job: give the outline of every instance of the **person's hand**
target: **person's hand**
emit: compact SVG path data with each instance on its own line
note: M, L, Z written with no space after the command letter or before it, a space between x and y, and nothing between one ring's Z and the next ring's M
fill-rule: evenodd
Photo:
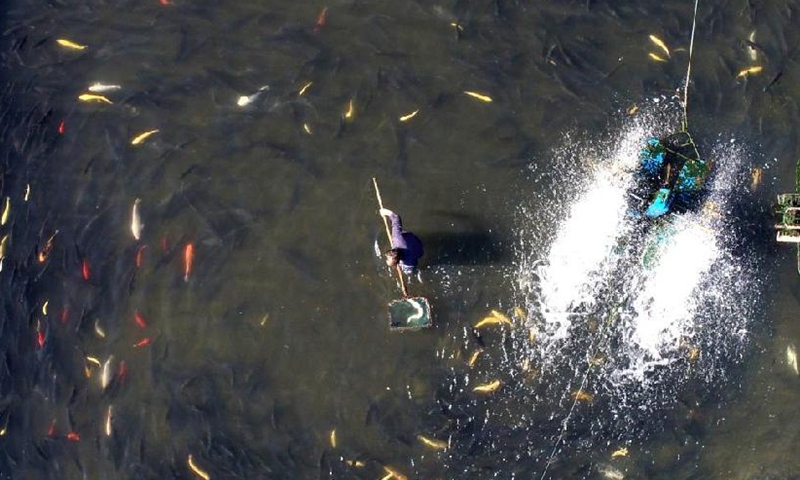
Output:
M394 213L392 210L384 208L380 208L379 212L381 216L385 216L387 217L393 215Z

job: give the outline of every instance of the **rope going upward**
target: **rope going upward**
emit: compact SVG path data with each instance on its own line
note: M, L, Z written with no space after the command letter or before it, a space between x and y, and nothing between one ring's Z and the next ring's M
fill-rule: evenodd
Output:
M689 55L686 78L685 82L683 100L684 115L683 116L683 130L688 130L688 91L690 80L691 68L691 64L696 26L696 19L699 0L695 0L694 9L692 29L689 50Z

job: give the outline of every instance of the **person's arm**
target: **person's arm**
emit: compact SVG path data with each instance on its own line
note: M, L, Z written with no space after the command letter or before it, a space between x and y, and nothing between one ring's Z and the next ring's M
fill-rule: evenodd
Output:
M389 217L391 224L391 243L392 249L407 249L407 245L405 240L402 234L402 225L400 217L396 214L392 212Z

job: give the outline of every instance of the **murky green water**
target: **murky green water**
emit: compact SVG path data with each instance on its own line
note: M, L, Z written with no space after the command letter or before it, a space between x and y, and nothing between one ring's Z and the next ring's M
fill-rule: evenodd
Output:
M524 379L507 368L523 359L512 340L526 331L490 330L477 337L468 328L494 308L513 308L519 241L527 239L520 207L534 219L562 186L546 183L555 153L571 142L605 142L627 118L625 110L676 90L685 73L692 6L691 2L344 2L309 4L269 1L124 1L52 2L10 0L1 7L3 73L1 194L12 202L9 223L0 229L10 240L0 279L3 300L0 382L0 477L13 478L191 478L188 455L213 478L382 478L386 464L412 478L540 478L569 404L543 409L536 379ZM622 438L601 402L581 409L580 420L549 467L547 478L614 478L612 468L630 478L793 478L799 474L798 377L786 366L786 346L800 343L793 249L776 247L758 215L768 215L774 192L792 190L798 138L796 2L700 1L689 109L692 130L706 148L736 137L754 166L767 166L760 192L735 213L748 219L743 241L761 256L763 299L741 362L719 366L726 381L707 385L688 381L674 401L633 417L647 417L634 437ZM411 285L414 292L431 298L437 325L428 332L391 334L385 304L399 293L373 251L374 240L385 241L370 180L377 175L385 201L426 244L422 285ZM738 81L735 74L751 65L744 42L755 28L761 73ZM114 104L80 102L77 97L96 81L123 87L103 94ZM673 55L664 64L649 59L651 33L665 40ZM141 197L142 239L131 237L130 214L134 200ZM101 369L84 359L91 355L103 363L111 356L112 385L100 387ZM504 388L486 397L471 392L475 384L501 379ZM193 243L195 255L188 281L183 281L185 244ZM451 441L444 452L423 446L417 435ZM44 263L36 257L55 230L54 248ZM160 131L136 147L130 139L153 128ZM269 85L246 109L235 102ZM62 48L59 37L88 46L84 51ZM472 370L465 363L481 344L485 351ZM494 99L488 104L461 93L478 91ZM612 460L610 453L625 443L629 456ZM108 406L113 406L110 437L104 431ZM327 8L325 24L314 30L321 9ZM147 320L143 329L133 320L136 310Z

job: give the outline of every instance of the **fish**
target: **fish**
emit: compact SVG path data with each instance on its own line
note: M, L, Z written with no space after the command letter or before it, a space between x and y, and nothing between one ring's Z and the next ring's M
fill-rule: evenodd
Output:
M97 93L101 93L118 90L122 88L120 85L112 84L106 84L95 82L87 88L90 92Z
M623 447L611 453L611 458L623 457L627 456L629 452L627 447Z
M330 444L332 448L336 448L337 447L337 443L336 430L334 429L332 430L331 430L329 438Z
M187 243L185 247L184 254L184 281L188 283L189 276L191 272L194 258L194 248L192 243Z
M102 370L100 378L101 387L104 391L108 387L111 382L112 378L113 364L113 355L109 355L109 356L102 366Z
M345 119L351 119L353 116L355 112L354 111L354 101L355 100L351 99L348 104L348 108L344 113L344 115L343 115Z
M357 460L346 460L346 465L358 468L362 468L366 465L363 461Z
M101 95L92 94L88 94L84 93L84 94L79 95L78 100L85 102L100 102L110 104L114 103L106 97Z
M659 38L652 34L648 36L652 43L653 43L664 51L667 55L669 57L671 56L668 48L664 42Z
M755 190L759 185L762 177L762 169L757 167L756 167L752 169L751 180L751 190Z
M501 382L498 380L493 381L493 382L476 386L473 390L474 392L483 393L491 393L497 390L501 386Z
M137 250L137 252L135 258L135 264L136 268L141 268L143 263L143 259L144 251L147 246L148 245L141 245Z
M210 480L210 475L205 471L201 469L194 463L192 454L189 454L187 461L189 467L193 473L204 480Z
M616 469L610 466L606 465L602 465L598 467L598 471L605 479L610 480L623 480L625 477L623 473Z
M688 357L689 362L693 362L695 361L699 358L700 354L700 349L696 347L694 347L689 350Z
M117 372L117 377L120 382L123 382L127 377L127 364L125 360L122 360L119 365Z
M105 436L110 437L112 433L112 417L113 413L111 404L109 405L105 416L104 427Z
M62 119L59 124L58 127L57 132L58 130L59 135L63 135L65 132L65 120Z
M382 478L393 478L397 480L408 480L408 477L407 477L398 471L392 468L393 467L383 466L384 471L387 473L387 476Z
M82 262L82 276L85 281L89 281L91 274L90 266L88 261L89 260L84 258Z
M469 361L468 360L468 365L469 367L473 367L477 361L478 357L480 356L483 351L482 349L478 349L471 355Z
M527 312L522 308L518 306L514 306L512 310L512 315L518 319L519 320L523 320L527 318Z
M502 321L503 323L512 324L512 323L509 317L504 314L503 313L496 310L491 310L490 312L492 316Z
M400 116L399 119L400 122L405 122L412 119L413 118L418 114L419 110L420 109L418 109L414 111L405 115Z
M95 366L101 367L102 365L100 361L96 357L90 356L86 356L86 360L90 363L97 365Z
M307 123L304 123L303 126L304 131L309 135L313 134L312 133L312 131L310 127Z
M429 438L418 434L417 438L422 444L430 448L437 450L446 450L449 446L448 442L436 439Z
M488 325L492 325L503 324L503 320L493 316L489 316L484 318L472 327L478 329Z
M7 247L9 235L7 233L0 241L0 260L4 259L7 253Z
M313 83L311 81L307 83L298 91L298 96L303 96L307 90L309 88L310 88Z
M528 372L530 369L530 360L529 358L525 358L522 363L521 366L521 370L524 372Z
M131 140L131 145L138 145L144 142L146 139L161 131L158 129L154 129L152 130L146 131L138 135Z
M73 431L71 431L66 434L66 438L69 440L76 442L80 440L80 436L77 432Z
M133 344L133 348L139 348L144 347L149 345L153 342L152 341L150 337L146 337Z
M0 226L5 225L7 222L9 218L11 210L10 198L6 196L6 198L5 204L3 212L1 217L0 215Z
M800 372L798 369L798 363L796 351L794 345L788 345L786 351L787 365L794 371L795 375L800 374Z
M134 315L134 319L136 324L139 328L144 329L148 326L144 318L137 309L136 311L135 309Z
M605 359L602 355L597 355L588 360L587 363L592 366L599 366L605 363Z
M327 21L327 7L323 7L323 8L318 16L313 29L313 33L318 33L325 25Z
M139 206L141 202L141 198L136 198L133 205L132 210L132 214L130 228L134 238L138 241L141 237L141 235L144 225L142 224L139 210Z
M238 97L236 104L240 107L244 107L250 104L254 101L260 96L262 92L271 88L267 85L263 85L265 86L260 87L257 92L248 96L242 96Z
M763 70L763 66L755 65L757 66L752 66L747 68L740 71L736 76L737 79L746 77L747 76L759 73Z
M756 40L756 30L754 30L749 34L748 39L749 43L746 48L746 51L751 61L755 62L758 56L756 47L755 49L752 44L754 44Z
M479 100L486 103L490 103L494 100L489 96L473 91L463 91L463 93Z
M590 394L583 391L584 390L579 390L572 393L573 399L574 397L576 401L584 401L590 403L592 402L594 397Z
M94 325L94 330L97 335L101 338L105 338L106 335L99 322L101 322L97 318Z
M26 184L25 194L24 196L24 200L26 203L29 199L30 193L31 191L30 184Z
M628 108L627 113L628 115L632 116L636 114L638 112L639 108L637 104L633 104L632 106Z
M44 316L47 316L48 312L49 300L46 300L43 305L42 308L42 312Z
M666 62L668 61L657 54L651 52L647 55L653 60L659 62Z
M46 241L44 246L39 252L37 256L39 263L44 263L52 250L55 236L59 233L57 229L50 238Z
M38 348L41 349L43 348L46 340L46 336L44 331L43 333L41 326L41 323L37 321L36 334L36 339Z
M267 313L261 318L260 322L260 326L262 326L263 327L269 319L270 316L269 313Z
M60 38L56 40L59 45L69 49L78 50L83 50L87 48L87 46L73 42L67 39Z

